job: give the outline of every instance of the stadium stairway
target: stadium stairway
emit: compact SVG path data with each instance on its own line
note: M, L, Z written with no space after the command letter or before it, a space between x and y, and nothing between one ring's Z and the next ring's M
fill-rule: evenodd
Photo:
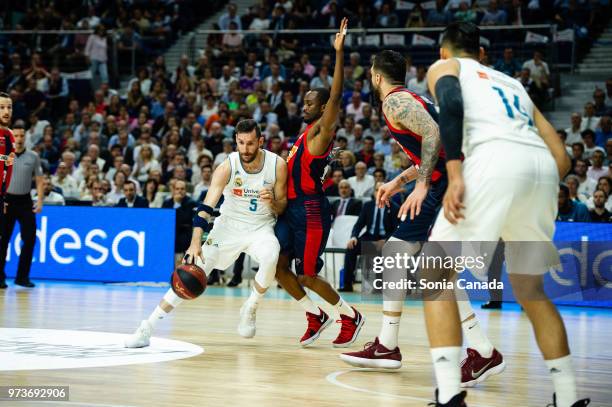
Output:
M190 45L191 40L195 35L195 53L194 57L197 61L199 50L205 48L207 34L197 34L197 30L213 29L213 24L219 21L220 16L227 12L227 7L224 7L215 14L206 19L206 20L192 31L182 36L173 46L168 49L164 55L169 73L170 72L174 71L179 64L180 58L183 54L189 55ZM237 5L238 10L237 14L241 16L247 13L249 8L255 4L255 0L233 0L232 2Z
M597 88L605 88L605 80L612 76L612 22L606 29L594 43L590 51L584 59L578 66L574 74L563 74L561 78L562 90L562 96L555 101L555 111L546 113L549 119L556 129L564 129L570 127L570 117L573 112L583 112L585 102L592 101L593 91Z

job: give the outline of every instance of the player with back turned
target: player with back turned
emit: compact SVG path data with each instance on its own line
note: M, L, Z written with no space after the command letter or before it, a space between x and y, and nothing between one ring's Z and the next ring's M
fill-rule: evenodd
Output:
M12 164L15 156L14 149L14 138L10 128L12 117L12 100L8 94L0 92L0 183L0 220L2 220L5 211L4 200L6 194L11 180L13 168ZM7 288L4 275L0 276L0 288Z
M389 204L390 197L403 190L405 183L416 180L415 188L404 202L398 213L403 220L383 248L383 255L390 256L400 252L415 256L419 254L422 242L426 241L442 203L442 199L448 183L445 167L445 154L441 147L437 113L432 102L409 91L403 85L406 72L406 59L398 52L386 50L375 55L371 69L372 89L382 104L383 115L392 136L399 144L415 165L410 167L379 189L377 200L380 207ZM367 345L363 351L344 354L340 357L348 363L359 367L396 369L401 367L402 356L398 346L398 336L405 292L383 293L383 321L380 335ZM462 386L469 387L481 382L491 375L500 373L506 368L502 355L495 349L482 329L469 301L458 301L463 330L469 343L468 356L462 364ZM396 274L390 278L396 281L407 278L407 270L389 270L383 274ZM467 295L461 291L460 297L467 299Z
M478 63L481 54L479 28L472 23L453 23L447 27L442 36L439 61L430 67L427 78L429 90L437 99L440 110L440 136L445 152L449 184L443 200L444 211L440 211L431 233L429 242L497 242L500 238L504 239L507 268L515 297L522 306L534 329L536 339L552 378L555 391L551 407L583 407L589 405L590 399L578 400L575 377L564 324L555 306L546 296L543 286L543 276L552 265L559 264L559 256L551 242L554 233L559 180L569 171L570 161L563 144L555 130L534 105L520 81ZM460 391L461 373L458 365L462 342L459 315L455 301L424 301L425 317L437 385L436 406L464 407L466 393ZM431 274L439 270L424 270Z
M326 245L331 227L331 207L324 193L323 179L330 154L332 150L338 116L340 112L343 86L344 57L343 48L348 22L346 18L341 21L340 29L335 38L336 59L331 92L324 88L316 88L309 91L304 98L303 116L307 126L294 145L288 157L288 203L286 212L277 222L276 231L281 247L276 276L277 280L283 287L302 307L306 312L308 327L300 342L304 346L311 344L332 321L328 315L314 304L306 293L303 287L307 287L316 293L335 308L340 316L341 332L332 344L336 347L346 347L354 342L364 322L362 315L354 308L348 305L331 285L318 275L323 265L320 257ZM290 259L295 258L295 265L298 277L289 270Z

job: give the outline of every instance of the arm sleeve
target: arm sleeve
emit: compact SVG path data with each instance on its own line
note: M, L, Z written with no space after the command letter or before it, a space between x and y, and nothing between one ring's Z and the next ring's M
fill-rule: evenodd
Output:
M439 120L440 136L445 152L447 160L461 159L461 154L463 130L464 109L460 84L457 76L447 75L439 79L435 86L435 90L440 109Z

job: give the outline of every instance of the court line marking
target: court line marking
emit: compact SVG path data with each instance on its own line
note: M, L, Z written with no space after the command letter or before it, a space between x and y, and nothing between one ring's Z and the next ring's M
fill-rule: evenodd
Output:
M416 401L431 402L434 400L424 398L409 396L387 393L361 388L349 385L342 382L338 380L338 377L346 373L354 372L358 371L359 372L370 371L374 372L380 370L374 369L358 369L352 369L336 371L331 373L326 376L326 380L332 384L350 390L371 394L379 396L401 399Z
M327 381L332 384L346 389L365 393L380 396L398 399L417 401L432 403L432 399L388 393L351 386L338 380L338 377L346 373L355 372L380 372L384 374L390 374L390 372L382 371L381 369L363 368L342 370L330 373L326 377ZM470 403L470 406L477 407L485 407L482 405ZM463 391L467 389L460 389Z

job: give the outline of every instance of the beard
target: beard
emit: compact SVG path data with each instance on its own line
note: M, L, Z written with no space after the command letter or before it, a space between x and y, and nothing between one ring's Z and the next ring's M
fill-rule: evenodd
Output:
M307 124L309 125L313 123L319 119L322 115L322 113L315 116L311 116L307 118L306 116L303 116L303 121Z
M381 100L381 97L380 88L378 87L372 82L371 84L371 88L373 93L375 97L375 100Z
M10 117L7 118L9 119L0 118L0 126L5 127L9 127L10 125Z
M250 155L241 154L241 152L239 155L242 162L249 164L255 160L257 156L257 153Z

